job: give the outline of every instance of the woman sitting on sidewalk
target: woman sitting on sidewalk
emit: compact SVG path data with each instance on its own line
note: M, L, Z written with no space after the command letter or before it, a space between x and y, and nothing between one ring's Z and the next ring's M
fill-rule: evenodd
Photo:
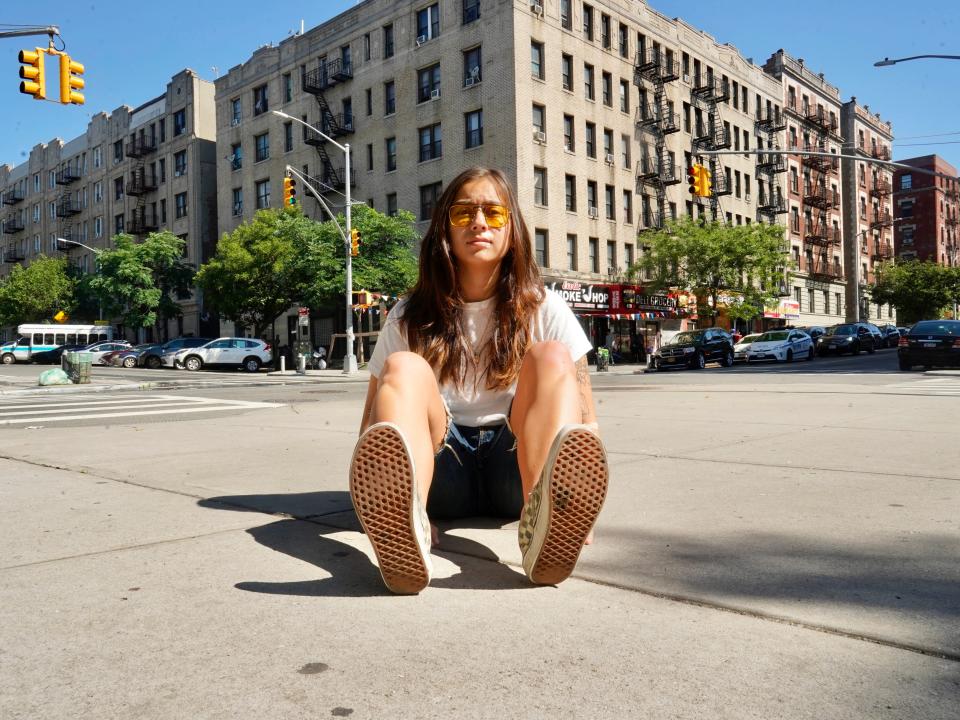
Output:
M412 291L390 312L369 364L371 378L350 473L350 490L356 512L373 546L385 584L395 593L417 593L428 585L432 571L430 518L445 519L481 516L520 518L519 539L525 574L536 584L556 584L570 575L600 511L606 493L608 473L604 448L598 436L586 358L591 345L573 314L558 295L545 291L532 255L529 231L519 211L514 191L499 170L472 167L453 180L440 197L421 248L419 279Z

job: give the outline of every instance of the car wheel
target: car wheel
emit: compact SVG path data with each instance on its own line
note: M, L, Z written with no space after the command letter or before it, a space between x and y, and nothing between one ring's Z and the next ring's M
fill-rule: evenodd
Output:
M706 362L704 354L701 352L697 352L693 358L691 368L699 370L705 368Z
M261 361L255 357L249 357L244 360L243 364L243 368L248 372L254 373L259 371L261 365Z
M867 350L868 354L874 354L876 351L876 347L875 343L871 343L870 347Z
M11 353L5 353L0 360L2 360L2 363L6 365L13 364L15 363L15 356Z
M659 358L655 358L653 364L655 370L660 371L661 369L661 361Z
M899 370L904 371L908 371L912 369L912 365L906 360L902 358L898 358L898 362Z
M807 357L807 361L811 361L813 360L815 355L814 349L812 346L808 351Z
M734 357L732 351L728 351L724 357L722 363L724 367L732 367L734 363Z
M785 361L787 363L792 363L793 361L793 353L792 349L788 349L786 354Z
M132 368L136 366L136 358L131 356L132 357L127 357L123 359L122 364L123 368Z
M146 359L146 363L147 367L151 369L160 369L162 366L162 362L160 358L156 356L152 355Z
M860 354L861 350L859 343L856 344L851 347L851 354L855 356Z
M201 360L198 356L188 356L183 362L183 366L189 371L197 371L201 369L203 364Z

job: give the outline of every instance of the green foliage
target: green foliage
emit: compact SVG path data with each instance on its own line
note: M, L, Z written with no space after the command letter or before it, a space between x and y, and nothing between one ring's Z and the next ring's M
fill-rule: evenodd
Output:
M193 268L183 261L184 241L168 231L149 233L144 241L138 243L133 236L122 234L114 237L115 249L100 251L97 257L98 270L89 281L89 287L102 303L105 317L119 317L127 327L166 326L166 320L183 314L177 299L188 299L194 274Z
M255 335L262 336L273 320L295 303L317 308L343 305L345 292L345 243L335 223L331 221L319 223L305 217L297 209L259 211L251 221L224 235L218 244L216 255L200 268L197 279L209 302L224 316L238 324L253 328ZM352 225L361 231L360 256L353 259L353 288L397 294L408 289L416 279L417 266L413 250L418 239L413 227L413 215L403 211L393 218L363 206L355 206L352 212ZM344 217L337 219L345 227Z
M52 316L59 310L72 311L75 281L69 276L66 260L40 256L25 267L15 264L10 275L0 285L0 325L12 325L25 322L39 322L52 320Z
M878 304L892 304L901 315L900 322L912 323L925 319L939 318L944 310L960 302L960 268L943 266L936 263L913 260L914 261L884 263L876 269L877 282L870 288L871 299Z
M685 217L671 222L662 229L642 233L637 241L645 247L641 257L627 272L632 278L643 272L652 274L651 289L681 288L696 295L698 299L698 314L704 316L715 306L720 291L732 291L742 294L744 302L730 306L729 313L734 318L749 319L760 313L765 304L773 303L790 261L784 242L784 230L782 226L759 223L732 227L720 222L704 222Z

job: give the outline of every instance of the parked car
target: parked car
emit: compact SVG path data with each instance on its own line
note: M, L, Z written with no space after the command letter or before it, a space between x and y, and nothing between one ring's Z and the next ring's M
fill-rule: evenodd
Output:
M877 339L866 323L843 323L830 327L817 341L817 353L823 355L830 353L842 354L848 352L855 356L864 350L870 353L875 352ZM879 336L879 329L876 334Z
M936 366L960 367L960 320L927 320L916 323L906 336L901 337L898 346L898 362L900 370L909 370L914 366L920 365L925 367Z
M789 328L787 329L794 329L802 331L809 335L816 345L817 339L825 333L825 328L821 326L799 326L801 327Z
M144 349L152 346L152 344L141 344L128 349L111 353L103 357L103 362L117 367L132 368L137 366L137 359Z
M746 360L746 354L749 347L755 340L761 337L762 333L754 333L742 337L734 346L734 361L737 362Z
M200 347L183 349L173 352L171 362L174 366L178 364L191 371L196 371L206 366L229 366L242 368L250 372L257 372L261 366L272 361L271 345L261 340L246 338L219 338ZM164 355L164 364L166 364L168 355Z
M751 344L746 353L746 359L748 363L764 360L773 360L779 362L791 362L795 359L804 358L808 360L813 360L815 352L813 339L807 333L797 329L784 329L765 332Z
M734 359L733 341L729 333L720 328L706 328L708 329L685 331L678 333L664 343L654 355L653 364L657 370L672 367L687 367L701 370L707 362L718 361L725 367L732 366Z
M80 344L71 344L69 345L63 345L53 349L35 353L31 357L31 361L38 363L61 364L63 353L72 351L83 350L88 345Z
M103 364L102 360L104 355L113 351L117 351L131 348L130 342L113 340L113 341L100 342L91 344L83 348L82 352L91 353L91 361L93 365Z
M884 340L884 347L890 348L899 346L898 345L901 334L899 329L895 325L887 324L888 325L878 326Z
M174 352L186 348L200 347L214 339L212 338L188 337L180 337L161 343L153 344L144 349L137 359L137 366L155 369L163 367L163 354Z

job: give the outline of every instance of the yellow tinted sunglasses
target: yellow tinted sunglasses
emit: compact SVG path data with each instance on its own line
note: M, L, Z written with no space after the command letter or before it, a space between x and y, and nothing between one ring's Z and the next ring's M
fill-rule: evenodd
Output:
M510 211L507 207L497 204L455 204L450 207L449 218L451 225L457 227L467 227L472 223L476 216L478 210L482 212L487 225L492 228L503 228L510 219Z

